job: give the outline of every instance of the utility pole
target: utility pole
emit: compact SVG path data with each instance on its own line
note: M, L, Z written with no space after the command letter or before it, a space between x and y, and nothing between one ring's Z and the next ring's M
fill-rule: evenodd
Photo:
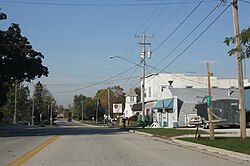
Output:
M52 115L53 117L53 110L52 106L52 102L51 100L51 105L50 118L50 126L52 126L53 119Z
M135 36L138 37L142 37L143 41L144 42L138 43L143 46L143 49L141 53L141 60L142 66L141 64L142 69L141 84L141 95L142 111L142 126L144 129L145 125L145 116L144 118L145 114L145 63L146 47L147 45L151 45L151 43L147 43L146 40L146 38L151 38L154 36L146 36L144 32L143 36Z
M107 116L108 120L110 116L111 119L110 103L110 88L108 86L108 107Z
M82 115L81 113L82 120L83 122L83 101L82 99L81 104L82 108L81 106L82 112L81 110Z
M240 52L240 47L239 28L238 11L238 7L237 0L232 0L233 19L234 31L235 42L237 50L236 53L236 58L238 74L238 80L239 100L240 118L240 137L244 139L246 138L246 119L244 101L244 86L242 68L242 60L239 58L241 57Z
M213 110L212 109L212 100L211 89L210 74L211 76L210 69L210 65L211 64L207 63L207 67L208 79L208 91L207 104L208 102L207 106L208 112L207 110L208 114L209 126L210 140L214 140L215 139L214 136L214 127L212 121L212 116L213 118L212 114Z
M31 117L32 115L31 121L31 125L34 126L34 98L30 98L32 99L32 110Z
M14 101L15 99L14 103L15 101L14 111L13 124L16 124L17 110L17 83L15 83L15 97Z
M99 99L97 97L97 102L96 115L96 125L98 122L98 115L99 103Z

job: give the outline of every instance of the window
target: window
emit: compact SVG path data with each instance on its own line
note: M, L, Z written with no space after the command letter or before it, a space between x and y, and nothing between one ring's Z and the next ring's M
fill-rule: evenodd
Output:
M149 96L147 97L151 97L151 87L149 87Z
M134 97L130 97L130 102L134 102Z

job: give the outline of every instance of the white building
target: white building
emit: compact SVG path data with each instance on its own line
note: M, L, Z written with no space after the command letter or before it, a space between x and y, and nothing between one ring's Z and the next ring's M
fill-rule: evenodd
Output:
M162 127L167 127L171 128L181 126L188 126L188 121L187 117L192 114L196 114L195 104L202 101L206 95L208 95L207 85L208 79L206 76L189 76L182 74L176 74L161 73L157 74L151 74L145 77L145 100L147 108L152 112L153 116L153 122L158 123ZM212 96L213 100L218 99L237 99L237 93L238 79L224 79L213 76L211 77ZM245 85L249 80L244 80Z
M176 88L208 88L208 80L207 76L190 76L183 74L174 74L165 73L161 73L157 74L151 74L145 77L145 92L146 96L145 98L145 102L150 101L154 101L165 98L167 94L170 94L169 89L169 87ZM237 88L238 86L238 80L236 79L220 78L213 76L211 76L211 87L214 88L219 88L228 89ZM248 83L248 79L244 79L244 84Z
M136 105L137 97L139 95L137 95L132 87L131 86L129 90L126 94L126 99L124 112L124 116L125 118L129 118L135 114L133 110L132 112L132 108L135 103Z

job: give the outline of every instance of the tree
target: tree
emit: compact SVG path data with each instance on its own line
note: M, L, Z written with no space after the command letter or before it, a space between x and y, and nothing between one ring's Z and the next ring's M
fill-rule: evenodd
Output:
M43 121L45 120L49 121L50 119L50 110L51 104L52 102L52 107L56 106L55 105L55 100L52 95L49 91L49 90L44 87L43 86L40 81L35 85L35 89L33 93L34 104L35 104L34 114L36 117L36 124L39 124L40 122L40 114L42 115L42 119Z
M96 108L97 100L99 100L98 116L99 118L100 116L103 117L103 115L107 113L108 107L108 98L107 93L108 95L108 90L106 89L102 89L98 90L93 100L94 100L95 106Z
M0 106L3 105L6 100L6 94L9 88L8 87L14 83L20 83L24 81L30 82L36 78L40 78L42 76L48 76L48 68L42 65L42 59L45 57L39 52L35 51L30 43L27 38L21 35L21 30L18 24L12 23L8 30L4 31L0 30L0 81L1 79L0 88L1 91L0 96L1 100L0 101Z
M79 119L81 119L82 115L82 105L83 107L86 99L86 95L85 97L83 94L78 95L80 96L75 95L74 98L73 102L74 102L73 106L73 110L74 114L73 116ZM85 119L85 110L83 116Z
M94 111L95 107L95 103L91 97L86 97L85 101L84 102L84 110L85 114L84 118L86 119L90 119L89 120L93 118L91 117L95 117L95 109Z
M237 51L240 51L241 59L250 58L250 27L247 29L242 30L242 31L239 35L241 45L237 48L237 47L231 49L228 53L229 57L230 56L234 55ZM235 37L227 37L226 39L225 37L224 43L228 46L231 44L229 43L235 44Z
M19 85L17 89L17 113L16 115L17 121L30 121L31 119L31 104L28 98L28 97L30 93L29 89L26 85L26 87L21 84ZM7 101L4 106L1 107L1 110L4 115L4 116L3 120L6 122L12 122L13 120L15 105L15 86L12 86L8 92L7 95Z

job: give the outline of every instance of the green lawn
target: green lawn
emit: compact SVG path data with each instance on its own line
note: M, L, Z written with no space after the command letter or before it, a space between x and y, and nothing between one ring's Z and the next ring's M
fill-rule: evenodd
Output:
M178 138L181 140L187 141L191 142L205 145L215 147L232 151L243 153L250 155L250 137L248 137L245 139L238 138L226 137L217 137L219 138L215 138L215 140L211 140L208 138L203 138L199 140L192 138Z
M133 129L137 131L138 131L152 134L156 136L165 137L163 138L168 138L176 136L192 134L195 134L196 131L194 130L176 129L172 129L160 128L147 128L141 129L143 128L136 128L138 129ZM204 133L203 131L200 131L198 132L199 134Z
M219 148L237 152L244 153L250 155L250 137L248 137L245 139L236 138L228 137L216 137L215 140L210 140L209 137L203 137L200 139L195 139L194 136L191 138L179 138L177 139L200 144ZM194 135L196 131L195 130L175 129L155 128L147 128L141 129L143 128L136 128L138 129L134 129L134 130L152 134L155 136L157 136L163 138L172 138L170 137L185 135L192 134ZM200 131L197 133L202 134L207 133L203 131Z

